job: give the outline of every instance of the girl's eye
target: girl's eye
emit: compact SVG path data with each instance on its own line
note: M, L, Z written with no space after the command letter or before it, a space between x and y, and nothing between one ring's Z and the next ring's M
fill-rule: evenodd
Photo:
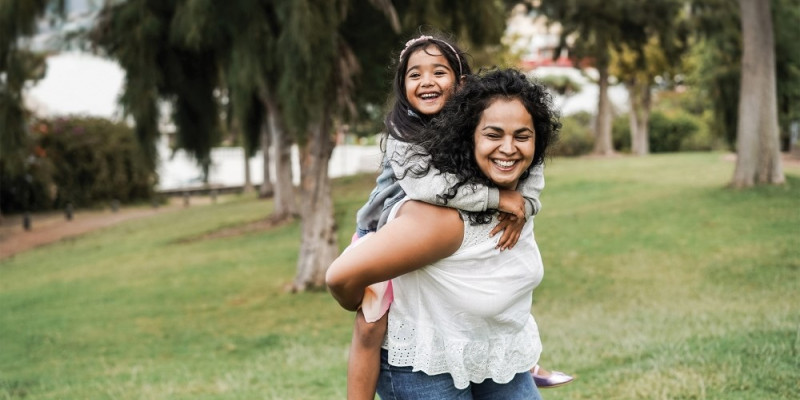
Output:
M412 73L408 75L408 78L415 78L419 77L420 74L415 72L416 73Z

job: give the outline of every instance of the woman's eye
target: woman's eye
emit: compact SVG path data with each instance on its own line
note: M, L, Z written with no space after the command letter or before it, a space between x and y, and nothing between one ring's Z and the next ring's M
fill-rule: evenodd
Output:
M530 135L524 134L526 135L517 135L515 139L522 142L530 140L533 137Z

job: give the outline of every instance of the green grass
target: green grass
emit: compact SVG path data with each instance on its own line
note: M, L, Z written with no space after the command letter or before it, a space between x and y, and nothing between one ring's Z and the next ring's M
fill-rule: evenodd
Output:
M734 167L718 154L676 154L634 158L594 159L556 159L547 167L543 210L536 220L536 234L545 262L545 279L535 293L534 308L545 348L541 362L546 367L576 374L578 380L567 386L542 392L549 399L800 399L800 170L787 168L788 186L739 191L725 188ZM268 216L271 203L239 198L217 204L182 210L124 224L21 254L0 263L0 399L344 399L346 358L352 319L327 293L289 294L284 289L293 277L300 235L298 223L236 237L185 242L181 240ZM372 188L373 175L336 179L334 192L342 246L351 236L355 212Z

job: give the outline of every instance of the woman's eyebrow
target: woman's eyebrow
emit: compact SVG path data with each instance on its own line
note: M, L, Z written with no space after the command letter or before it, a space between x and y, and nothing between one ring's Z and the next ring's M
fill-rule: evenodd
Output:
M489 129L500 132L504 132L504 130L500 127L492 125L487 125L481 128L482 131L485 130Z
M492 125L487 125L483 127L482 126L481 130L491 129L492 130L500 132L504 132L504 130L500 127ZM533 132L535 131L531 128L526 126L513 131L515 133L519 133L527 131L529 132Z

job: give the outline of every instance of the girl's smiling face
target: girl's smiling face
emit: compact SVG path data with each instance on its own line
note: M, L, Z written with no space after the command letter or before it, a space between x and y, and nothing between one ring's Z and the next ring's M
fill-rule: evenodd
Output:
M499 98L492 101L482 114L474 133L474 140L475 146L474 155L479 169L494 183L501 188L515 190L520 177L532 164L535 147L535 133L532 117L519 99L513 99Z
M406 96L409 102L416 110L425 115L434 115L439 113L452 93L456 82L456 76L440 49L433 44L427 47L416 51L409 56L406 72L404 77Z

